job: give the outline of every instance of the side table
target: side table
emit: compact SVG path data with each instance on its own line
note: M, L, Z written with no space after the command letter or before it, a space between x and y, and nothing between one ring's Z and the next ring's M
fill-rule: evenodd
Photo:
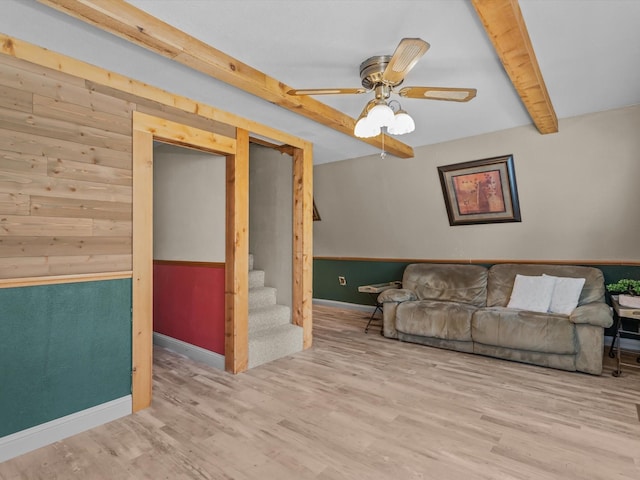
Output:
M374 319L376 313L379 311L382 313L382 304L377 301L377 298L380 293L388 289L401 288L402 283L399 281L395 281L391 282L382 283L367 285L359 286L358 289L359 292L368 293L374 299L375 303L375 308L369 319L364 331L368 333L369 326Z
M632 337L640 338L640 331L636 330L629 330L625 329L621 319L635 320L640 326L640 309L624 306L619 304L617 296L612 296L611 299L614 312L614 317L615 333L609 351L609 357L616 358L617 362L616 370L612 372L613 376L619 377L622 372L622 365L636 368L640 368L640 355L637 359L636 363L626 363L622 362L620 340L622 334L628 335Z

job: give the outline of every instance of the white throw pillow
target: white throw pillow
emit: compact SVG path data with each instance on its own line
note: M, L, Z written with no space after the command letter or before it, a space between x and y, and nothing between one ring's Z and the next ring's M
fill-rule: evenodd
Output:
M555 284L549 309L549 312L569 315L577 307L580 295L586 280L585 278L557 277L543 274L543 276L555 279Z
M555 281L553 277L545 276L526 276L517 274L514 283L510 299L507 308L511 308L539 312L548 312L552 297Z

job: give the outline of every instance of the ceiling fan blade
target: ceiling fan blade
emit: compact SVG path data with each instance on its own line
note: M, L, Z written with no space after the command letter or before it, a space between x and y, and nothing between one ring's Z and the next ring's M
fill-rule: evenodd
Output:
M404 87L397 92L400 96L408 98L428 99L449 101L466 102L470 100L476 96L477 89L461 88L431 87Z
M341 94L358 94L367 93L368 90L364 88L320 88L316 89L300 89L296 90L294 89L287 91L287 95L318 95Z
M387 84L398 85L415 65L420 58L426 53L430 46L427 42L419 38L403 38L400 42L388 64L382 76L382 81Z

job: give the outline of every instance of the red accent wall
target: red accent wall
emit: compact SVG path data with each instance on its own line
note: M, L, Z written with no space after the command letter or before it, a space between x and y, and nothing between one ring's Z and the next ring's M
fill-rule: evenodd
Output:
M154 313L154 331L199 347L224 355L224 288L225 270L217 264L210 266L201 264L195 265L183 264L179 262L171 263L154 262L154 285L153 289Z

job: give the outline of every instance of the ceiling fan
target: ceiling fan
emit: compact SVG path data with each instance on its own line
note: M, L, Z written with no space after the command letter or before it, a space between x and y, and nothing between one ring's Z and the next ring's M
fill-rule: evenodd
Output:
M375 91L375 98L366 104L355 125L354 134L359 137L365 138L377 136L385 126L388 134L398 135L411 132L416 128L413 120L396 100L389 100L391 93L395 93L402 97L408 98L463 102L467 102L476 96L476 89L416 86L411 86L395 89L403 82L405 77L431 46L421 38L403 38L392 55L380 55L371 57L360 64L360 73L362 88L323 88L292 90L286 92L290 95L361 94Z

